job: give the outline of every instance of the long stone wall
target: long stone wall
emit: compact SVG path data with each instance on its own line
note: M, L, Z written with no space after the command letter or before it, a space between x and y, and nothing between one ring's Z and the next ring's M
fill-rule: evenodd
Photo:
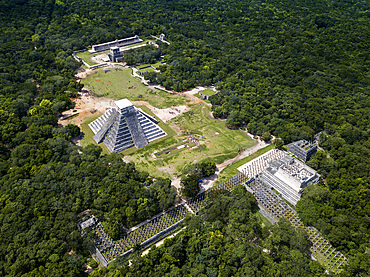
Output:
M87 67L92 70L102 67L108 66L108 64L107 63L103 63L91 66L88 64L81 58L76 55L76 53L86 52L88 50L84 49L82 50L74 51L72 54L72 56L76 61L81 63Z
M132 44L138 43L144 41L138 37L140 36L135 35L137 36L122 39L104 43L92 46L92 50L89 50L90 53L100 52L103 51L108 50L112 47L119 47L126 46Z

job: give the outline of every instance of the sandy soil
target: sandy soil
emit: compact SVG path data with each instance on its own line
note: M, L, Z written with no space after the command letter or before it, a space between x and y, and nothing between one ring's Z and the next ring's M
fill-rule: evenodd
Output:
M202 179L202 183L200 184L201 190L200 192L207 190L212 187L214 183L217 179L221 171L227 167L227 166L247 157L261 149L267 146L268 144L264 142L265 141L259 139L257 144L249 148L242 152L234 158L227 160L220 164L215 165L217 166L215 174L206 178ZM171 184L174 187L178 190L181 188L180 182L180 178L173 176L170 172L169 173L167 168L163 168L161 169L165 171L172 175Z
M76 104L74 109L68 110L62 113L58 123L64 126L70 123L75 124L79 126L87 118L98 114L102 114L110 107L114 106L114 100L108 98L100 97L96 97L87 92L88 93L79 93L78 97L72 100ZM187 111L191 109L184 105L163 109L156 108L145 101L131 101L135 105L143 105L147 107L160 119L164 122L166 122ZM79 114L71 119L63 119L75 114Z
M71 100L75 103L75 108L66 111L62 113L62 117L59 119L58 123L64 126L70 123L80 126L86 118L98 115L99 114L103 114L107 109L113 105L113 100L108 98L100 97L96 97L87 93L79 93L77 98ZM69 119L62 119L75 114L79 114L78 115Z
M89 75L93 74L93 70L89 69L80 68L76 71L78 72L74 75L78 78L81 79L85 78ZM78 82L81 80L77 80Z
M217 92L216 88L213 86L206 87L200 86L195 87L194 89L187 91L184 92L184 94L192 95L196 94L201 91L208 89L210 89L216 92Z
M91 59L93 62L101 64L102 63L106 63L107 61L102 60L105 59L109 59L107 54L103 53L105 54L101 54L91 57Z
M58 123L64 126L70 123L80 126L86 118L99 114L103 114L108 108L114 106L114 100L102 97L96 97L89 93L88 89L85 87L82 92L79 93L77 98L72 100L76 104L74 109L63 112ZM150 109L156 116L164 122L166 122L191 109L186 105L184 105L163 109L156 108L145 101L131 101L135 105L144 105ZM85 69L80 68L77 72L76 77L82 79L94 73L93 70ZM191 102L190 104L204 102L190 94L186 94ZM147 84L143 77L137 74L137 70L133 67L133 76L141 79L143 83ZM149 88L154 89L157 87L165 90L170 93L175 93L159 86L149 86ZM70 119L63 119L77 113L78 115ZM107 54L103 54L95 57L97 60Z
M189 109L186 105L182 105L174 107L162 109L157 108L145 101L130 101L135 105L144 105L150 109L154 114L164 122L166 122L171 119L189 110Z

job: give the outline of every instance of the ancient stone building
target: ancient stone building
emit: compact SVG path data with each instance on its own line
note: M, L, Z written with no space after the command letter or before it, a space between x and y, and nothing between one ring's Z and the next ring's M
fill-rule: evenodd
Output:
M149 142L164 136L167 134L158 126L159 121L146 113L139 108L134 107L132 103L127 98L114 102L114 107L107 110L104 114L94 121L89 124L89 126L95 135L93 138L98 143L103 142L111 152L119 152L134 146L139 149L149 144Z
M100 52L103 51L108 50L112 47L121 47L137 43L144 41L138 37L140 36L135 35L137 36L122 39L104 43L92 46L92 50L89 50L90 53Z
M305 162L309 160L312 155L317 152L317 146L312 144L309 142L305 140L301 140L289 144L287 145L289 149L288 151L295 155L297 157Z

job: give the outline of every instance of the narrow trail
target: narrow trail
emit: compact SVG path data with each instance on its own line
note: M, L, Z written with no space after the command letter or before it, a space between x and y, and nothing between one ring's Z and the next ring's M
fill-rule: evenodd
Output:
M157 89L168 92L168 93L173 94L181 95L185 95L188 100L191 102L186 104L189 105L202 103L208 107L212 107L212 104L206 102L202 100L195 96L193 95L201 91L206 89L209 87L203 87L199 86L189 91L183 92L178 92L166 89L166 88L160 85L153 85L149 84L149 81L145 80L143 76L142 76L137 73L138 71L137 69L133 67L125 66L127 68L131 68L132 70L132 75L133 77L137 77L141 79L141 82L149 88L153 90Z
M229 165L234 163L235 162L245 158L256 152L261 149L267 146L269 144L259 139L257 144L251 147L240 153L240 154L233 158L225 161L223 163L216 165L220 173L220 171L221 171Z
M212 105L200 99L194 95L205 89L211 89L216 91L214 87L206 87L198 86L191 90L183 92L177 92L169 90L160 85L152 85L144 79L144 77L138 74L138 70L134 67L124 66L126 68L132 69L132 76L140 78L141 82L147 86L151 90L159 89L170 94L184 95L190 101L184 105L163 109L159 109L153 106L149 103L145 101L131 101L135 105L143 105L147 107L158 117L165 122L191 109L190 105L199 104L204 104L205 106L212 107ZM70 120L63 121L64 124L70 123L74 123L78 125L82 124L82 119L88 115L90 116L90 110L95 109L102 113L104 112L106 107L113 103L111 99L100 97L95 97L92 95L83 94L75 100L77 105L73 110L78 110L79 114ZM217 179L220 172L228 166L254 153L267 145L265 142L259 139L257 144L247 149L239 154L235 157L216 165L217 169L215 174L203 180L202 185L202 190L210 188ZM81 71L78 75L79 78L85 78L94 72L91 70L87 70L85 71ZM172 179L172 185L178 189L180 188L180 178L173 176ZM249 136L254 137L252 135L248 134Z
M269 144L259 139L257 144L247 149L235 157L227 160L220 164L216 164L216 171L213 175L206 178L202 179L201 189L200 193L212 187L214 183L218 178L220 172L228 166L234 163L251 155L261 149L269 145ZM180 181L181 179L178 177L173 177L171 181L171 185L179 189L181 188Z

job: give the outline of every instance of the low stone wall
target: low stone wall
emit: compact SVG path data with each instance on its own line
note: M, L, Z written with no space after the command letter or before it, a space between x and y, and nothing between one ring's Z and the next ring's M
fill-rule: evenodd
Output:
M184 219L181 219L181 220L177 222L171 226L164 230L158 233L142 243L141 244L142 247L146 247L146 246L150 245L159 239L165 236L170 232L175 229L182 223ZM120 257L126 258L127 257L134 252L133 248L131 248L131 249L127 251L119 256ZM106 261L102 255L100 254L99 250L96 249L97 253L98 251L104 261ZM113 260L109 261L109 263L117 259L115 257ZM106 265L102 263L103 266L107 266L108 265L108 261L106 264Z
M86 66L90 69L92 70L102 67L108 66L108 64L107 63L99 64L91 66L88 64L81 58L76 55L76 53L86 52L88 50L84 49L82 50L78 50L73 52L72 55L74 59L78 62L79 62Z
M142 243L141 244L142 247L145 247L149 245L155 241L169 233L171 231L175 229L182 223L184 219L181 219L181 220L172 225L166 229L158 233Z
M108 261L107 261L96 247L97 246L94 246L92 251L93 253L94 254L95 254L101 265L105 267L108 265Z

